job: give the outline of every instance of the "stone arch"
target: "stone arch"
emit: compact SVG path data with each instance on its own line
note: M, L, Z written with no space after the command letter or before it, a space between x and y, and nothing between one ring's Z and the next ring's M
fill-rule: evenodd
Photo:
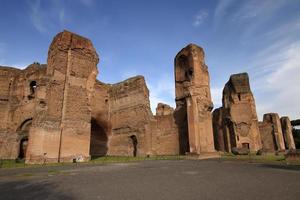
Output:
M90 148L90 156L93 157L98 157L107 155L108 147L108 136L106 128L105 122L100 121L95 119L96 118L92 118L91 121L91 129Z
M24 159L26 158L26 154L29 138L29 132L32 125L32 118L27 118L29 119L24 120L18 128L17 130L18 138L19 149L18 154L18 159Z
M37 84L36 81L31 81L29 87L30 85L30 91L31 95L34 95L36 91Z
M28 96L29 101L30 100L36 97L35 96L37 86L37 82L33 80L34 81L31 81L29 85L30 93Z

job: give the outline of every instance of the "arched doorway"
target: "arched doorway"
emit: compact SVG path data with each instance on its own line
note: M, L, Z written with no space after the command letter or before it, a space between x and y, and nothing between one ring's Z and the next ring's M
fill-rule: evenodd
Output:
M25 159L26 157L26 152L28 144L28 138L26 137L24 138L22 138L20 142L19 153L18 158L21 159Z
M133 156L136 157L137 155L137 147L138 141L136 136L135 135L131 135L130 138L132 143L133 149Z
M29 136L29 131L32 124L32 118L29 118L22 122L22 123L17 130L18 136L19 146L18 159L25 159L26 157L26 153L28 144Z
M96 119L92 118L91 123L91 130L90 149L90 153L91 157L96 157L105 156L107 153L108 148L107 146L108 138L107 134L105 130L106 125L102 122L97 121Z

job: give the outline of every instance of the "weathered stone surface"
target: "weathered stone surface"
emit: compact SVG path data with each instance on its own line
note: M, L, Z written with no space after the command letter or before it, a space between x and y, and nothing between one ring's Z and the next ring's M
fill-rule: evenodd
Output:
M48 162L63 161L72 161L75 156L77 160L81 161L89 159L90 138L91 126L91 99L97 74L97 70L98 56L90 40L70 32L65 31L58 34L51 43L48 54L47 71L48 82L46 86L46 94L43 100L46 105L44 109L36 111L29 137L30 138L27 152L26 161L27 163L50 161Z
M292 126L289 118L285 116L280 118L282 130L283 135L285 144L285 148L288 149L295 149L295 144L292 132Z
M214 132L212 128L212 118L211 111L213 107L210 90L209 72L204 60L204 52L202 48L191 44L182 49L175 57L175 69L176 109L162 103L157 104L156 115L151 113L149 98L149 91L143 76L136 76L115 84L107 84L96 80L98 56L90 40L83 37L67 31L63 31L54 38L49 48L47 65L42 65L35 63L22 70L6 67L0 67L0 158L26 158L27 163L56 162L63 161L72 162L74 158L78 161L88 160L91 156L118 155L137 156L154 155L199 154L203 156L214 154L214 142L218 151L235 151L239 154L243 154L247 150L255 151L261 148L254 98L251 91L247 74L241 74L233 75L225 86L223 94L223 107L215 110L213 114ZM267 129L271 127L272 135L274 128L267 123L262 123ZM292 143L288 142L291 147Z
M145 82L144 77L140 76L136 76L119 83L111 85L108 91L110 100L110 117L112 129L111 137L109 139L109 147L108 155L133 155L134 145L132 138L136 138L137 142L137 155L145 155L147 152L147 147L145 130L145 126L153 116L150 109L149 92Z
M42 88L45 81L46 67L37 63L35 63L22 70L6 67L0 67L0 158L9 159L13 159L19 156L20 151L23 150L21 157L25 157L29 132L32 120L35 110L41 109L43 106L43 102L40 98L43 94L42 89L38 93L37 88Z
M160 103L157 105L156 112L156 116L170 115L173 114L174 110L173 108L166 104Z
M223 114L224 109L220 108L218 108L213 111L213 124L214 140L215 148L216 150L225 152L226 151L230 151L230 141L228 141L229 137L230 136L224 135L227 133L224 129Z
M214 111L214 129L215 139L219 145L216 149L221 150L229 151L233 148L238 149L247 148L251 151L256 151L262 148L261 139L259 131L258 122L256 111L255 101L252 93L250 87L248 73L232 74L229 80L224 87L223 92L222 107Z
M186 153L199 154L202 152L214 152L214 147L211 110L213 109L213 104L211 99L210 86L209 72L204 60L204 52L202 48L190 43L178 53L175 58L175 78L176 100L176 108L175 113L176 123L178 127L179 134L180 150L182 154Z
M283 137L281 125L279 117L277 113L268 113L263 115L263 122L260 122L259 125L260 132L262 140L262 147L264 151L272 152L277 151L284 151L285 149L284 139Z
M234 155L248 155L250 152L249 148L245 147L237 148L238 147L233 147L232 150L231 150Z

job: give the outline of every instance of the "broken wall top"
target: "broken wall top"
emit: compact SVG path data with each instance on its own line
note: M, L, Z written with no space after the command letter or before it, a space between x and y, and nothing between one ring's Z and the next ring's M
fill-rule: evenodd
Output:
M128 96L128 94L132 93L136 93L143 92L146 98L147 97L149 96L149 91L146 84L145 80L143 76L135 76L118 83L110 85L109 93L111 97L116 98L120 98Z
M75 66L73 63L75 62L77 67L73 67L70 73L73 76L85 78L90 75L90 71L94 71L94 75L98 73L97 66L99 59L98 55L91 41L88 39L71 32L67 31L62 32L57 34L54 38L49 48L48 55L48 61L47 74L52 76L56 70L58 72L62 74L67 74L67 68L68 64ZM68 61L73 60L72 63Z
M250 87L249 78L247 73L241 73L239 74L235 74L231 75L229 80L226 84L226 88L227 87L232 90L236 93L251 93Z
M91 41L90 40L86 38L71 32L64 30L64 31L57 34L54 38L50 46L49 51L56 49L56 48L63 51L68 51L69 49L83 53L84 55L85 56L95 60L98 64L99 59L98 55Z
M166 104L162 103L158 103L156 110L156 116L170 115L173 114L174 110L172 107Z

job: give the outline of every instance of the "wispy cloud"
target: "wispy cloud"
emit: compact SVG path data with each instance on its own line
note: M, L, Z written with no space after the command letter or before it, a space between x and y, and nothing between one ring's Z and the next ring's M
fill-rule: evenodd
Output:
M81 3L85 6L89 7L93 6L94 2L94 0L80 0Z
M65 10L63 7L62 3L58 1L49 1L33 0L29 0L28 2L30 21L31 19L32 24L36 30L42 33L46 32L53 28L58 26L63 27L65 22Z
M282 57L286 58L281 64L274 67L274 71L264 77L261 83L265 89L265 92L273 95L265 95L259 98L258 104L261 109L258 114L262 115L264 111L265 112L277 112L283 115L288 115L292 118L300 118L300 109L299 105L300 99L299 86L300 82L299 78L300 70L300 59L299 55L300 49L300 42L290 45L287 51L277 53Z
M211 92L212 100L214 104L214 108L217 108L222 106L222 94L223 88L219 87L221 88L211 88Z
M258 94L256 97L257 101L256 101L259 118L261 118L264 113L269 112L277 112L281 115L288 115L292 118L299 118L300 112L299 101L300 103L300 96L299 89L300 81L299 77L300 71L300 59L299 55L300 49L300 39L286 36L290 34L284 34L284 30L288 33L290 31L288 27L284 28L280 26L282 29L276 33L270 32L274 40L270 40L270 45L264 48L253 56L253 61L249 64L254 67L248 69L253 77L253 84L254 91ZM265 34L261 39L262 40L270 39L270 34ZM296 27L298 23L296 20L294 25L288 24L292 27ZM300 33L300 29L296 33Z
M29 2L30 14L30 18L34 27L40 32L44 32L46 31L46 27L44 23L45 17L43 12L42 11L41 6L41 2L40 0L36 0L34 1L27 1Z
M195 17L193 24L193 26L197 27L204 23L204 22L208 16L208 11L206 10L202 10L198 12Z
M286 20L277 23L277 17L281 15L281 11L285 8L289 1L277 0L267 0L263 1L257 0L247 1L225 0L219 2L215 10L214 17L214 28L218 28L222 23L234 27L234 31L238 31L238 36L236 38L246 51L251 49L256 50L248 55L249 62L246 64L251 67L246 68L250 75L252 90L255 95L258 115L260 119L265 112L277 112L281 115L288 115L292 118L300 117L300 109L299 105L300 99L300 93L296 92L300 83L299 75L300 73L300 58L296 52L300 52L300 41L299 37L300 31L300 24L299 15L293 14L293 19L283 18L280 20ZM215 104L221 100L221 93L220 89L212 89L212 94ZM236 34L236 32L228 32L231 34Z
M155 81L150 82L152 83L148 83L148 87L150 91L150 99L151 109L154 114L158 103L165 103L173 107L175 107L175 90L174 79L168 74L163 74Z
M217 4L214 14L214 18L213 23L214 29L216 29L220 23L221 20L225 18L225 17L228 13L228 9L231 7L235 0L222 0Z
M20 69L24 69L29 65L33 62L28 62L12 63L6 62L6 61L5 59L1 59L0 57L0 66L5 66L12 67Z

